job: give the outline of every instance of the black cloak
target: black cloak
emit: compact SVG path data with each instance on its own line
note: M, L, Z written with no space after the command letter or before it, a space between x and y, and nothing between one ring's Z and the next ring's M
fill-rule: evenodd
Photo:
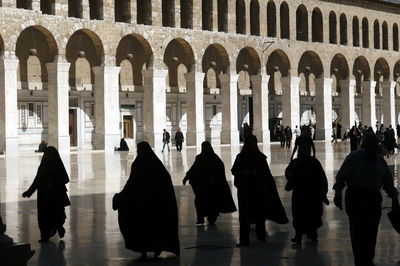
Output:
M24 194L29 198L37 189L37 200L38 222L41 233L42 239L45 239L51 237L56 233L58 229L62 227L65 222L66 216L65 211L65 207L70 205L70 201L67 194L67 189L65 184L69 183L69 178L59 154L55 147L49 146L45 151L40 164L37 174L31 186Z
M138 155L132 164L130 176L123 190L114 196L113 203L113 210L118 209L119 218L118 219L121 232L125 240L125 244L126 248L136 252L147 252L166 251L171 252L179 256L180 252L178 229L178 209L173 186L170 175L162 163L155 154L147 142L142 142L137 145Z
M293 190L292 197L292 204L293 226L296 230L304 233L311 232L322 226L323 202L328 203L327 195L328 189L328 182L324 171L319 161L315 157L305 156L291 161L285 172L285 175L288 181L286 187L287 191Z
M267 162L267 158L263 153L259 151L256 143L254 148L252 148L245 143L240 153L237 156L232 169L232 174L235 176L234 183L238 190L239 214L239 220L244 213L248 213L251 224L262 220L270 220L280 224L285 224L289 222L279 196L274 179L271 173ZM254 135L248 138L250 142Z
M195 162L186 174L185 180L189 180L189 182L192 187L195 197L197 215L205 217L210 216L218 216L219 213L231 213L237 210L233 200L230 188L226 179L224 164L217 154L213 150L209 142L206 141L202 143L202 152L196 156Z

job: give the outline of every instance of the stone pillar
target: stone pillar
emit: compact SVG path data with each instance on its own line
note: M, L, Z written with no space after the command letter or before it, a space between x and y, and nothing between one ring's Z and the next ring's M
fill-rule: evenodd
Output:
M175 0L174 3L174 14L175 14L174 16L175 24L174 24L176 28L181 28L181 9L180 0Z
M212 0L212 30L214 31L218 31L218 0Z
M189 146L193 145L198 146L205 140L204 123L204 115L203 86L203 82L205 74L200 72L185 73L186 84L187 90L186 89L187 97L186 107L187 113L187 145Z
M56 147L61 152L65 152L70 150L69 123L68 124L69 118L69 73L70 63L63 62L59 56L56 62L48 63L46 65L48 73L48 106L49 104L48 113L49 120L48 137L48 145Z
M396 82L392 81L383 81L382 83L381 81L382 89L383 112L384 124L386 128L390 125L395 128L396 127L395 108L395 90Z
M82 7L81 5L82 10L81 11L82 15L82 19L88 19L86 20L90 19L90 11L89 0L82 0L81 3Z
M332 133L332 79L328 78L315 78L316 92L316 106L315 110L316 118L316 138L320 140L330 140Z
M202 0L193 0L193 29L196 30L202 30Z
M270 142L269 120L268 93L268 83L270 76L265 74L259 74L257 75L251 75L250 78L253 86L252 90L253 96L253 121L254 119L253 132L257 138L259 142L266 144Z
M228 17L228 23L227 21L228 27L227 32L230 33L236 33L236 1L234 0L229 0L227 1Z
M362 81L362 85L361 83L362 89L362 124L375 128L376 122L376 112L375 95L375 91L376 81Z
M97 66L93 68L95 79L95 115L96 113L95 121L94 148L107 151L115 150L113 148L119 145L120 137L120 116L119 93L119 75L120 67L110 66Z
M157 150L161 150L163 145L162 141L163 129L165 128L166 120L166 79L168 72L167 70L153 69L142 70L143 80L143 102L144 126L143 139L148 142Z
M222 123L221 140L221 144L239 145L240 141L238 127L238 117L237 90L238 74L223 74L219 75L221 86L222 110Z
M40 0L32 0L31 3L31 9L35 11L40 11Z
M355 91L356 81L354 80L340 80L339 82L341 90L341 113L342 125L344 129L348 128L351 129L355 124Z
M156 26L162 27L162 0L152 0L151 3L152 7L151 11L152 15L152 21L151 25ZM140 0L138 1L142 1L144 0Z
M1 101L0 108L0 150L4 152L8 155L17 154L18 152L18 119L17 96L17 72L19 60L15 59L2 59L0 62L0 97Z
M300 77L287 77L281 77L282 87L282 104L283 126L290 126L293 130L297 125L300 129L300 100L299 91Z
M68 0L55 0L55 3L53 7L54 11L54 15L59 16L63 16L68 17Z

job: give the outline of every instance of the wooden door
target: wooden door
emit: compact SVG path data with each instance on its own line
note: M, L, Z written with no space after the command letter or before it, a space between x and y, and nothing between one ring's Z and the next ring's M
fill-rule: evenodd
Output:
M123 118L123 122L124 138L127 138L132 139L133 137L133 127L132 116L130 115L128 116L124 116Z

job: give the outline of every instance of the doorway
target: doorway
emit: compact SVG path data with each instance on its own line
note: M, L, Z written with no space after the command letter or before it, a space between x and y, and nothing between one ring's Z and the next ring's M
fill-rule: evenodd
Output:
M132 115L127 115L123 116L123 130L124 138L129 139L133 139L133 119Z
M77 145L77 124L76 109L69 109L69 127L70 145L72 147L76 147Z

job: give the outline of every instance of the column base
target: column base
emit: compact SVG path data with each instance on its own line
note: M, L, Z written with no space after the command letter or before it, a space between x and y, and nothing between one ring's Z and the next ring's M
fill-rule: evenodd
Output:
M225 130L221 131L221 143L224 144L229 144L235 146L240 144L240 138L239 131L223 131Z
M317 128L315 132L316 136L315 137L316 140L331 140L332 136L332 129L319 129Z
M187 146L193 146L200 147L202 142L205 141L205 132L188 132L186 133L187 139Z
M68 136L49 136L48 142L48 146L53 146L57 148L59 152L69 152L70 150L70 137Z
M17 155L19 151L19 144L18 137L13 137L11 138L5 138L4 148L3 152L7 155Z

